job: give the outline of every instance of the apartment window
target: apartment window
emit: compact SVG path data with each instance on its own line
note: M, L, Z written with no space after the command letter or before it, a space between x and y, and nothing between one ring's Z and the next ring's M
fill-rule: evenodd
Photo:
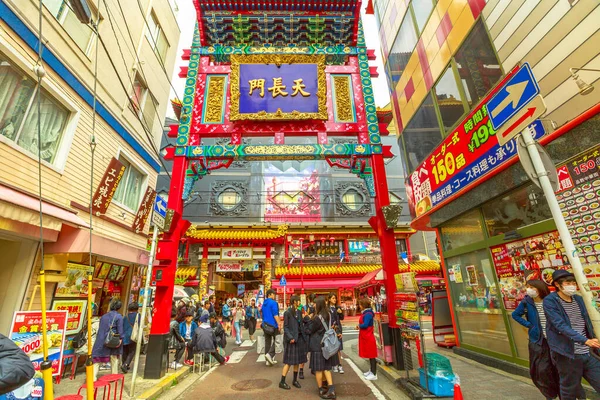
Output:
M418 39L413 22L411 13L407 12L392 46L388 59L388 66L392 83L389 88L394 88L396 83L398 82L410 58L417 43Z
M136 113L144 125L151 131L156 115L156 101L139 74L136 74L133 84L130 97L131 99L130 107L134 113Z
M119 160L126 168L121 181L115 193L114 198L115 200L132 211L136 211L139 205L142 188L146 175L136 168L132 163L122 156L120 156Z
M422 32L424 27L426 24L430 16L434 6L434 1L430 0L418 0L411 2L411 7L414 13L415 19L416 24L419 32Z
M455 59L461 81L465 91L468 103L471 108L480 101L491 88L499 81L503 74L497 58L482 21L479 20L456 54Z
M83 24L79 21L71 9L71 7L68 0L43 0L43 3L50 12L56 18L79 48L87 54L93 34L92 28L89 25Z
M164 62L169 46L166 36L164 32L157 19L157 18L153 11L147 21L148 23L148 28L146 36L149 41L152 48L161 61Z
M450 65L443 74L435 86L435 96L437 101L438 107L443 124L445 133L449 131L462 117L465 113L465 109L452 66Z
M407 159L410 172L414 171L421 163L435 148L440 142L442 137L432 98L432 93L430 93L416 112L402 134Z
M38 110L36 94L36 88L37 82L30 78L10 63L6 57L0 54L0 134L20 147L37 156L38 152ZM41 88L41 153L42 159L50 163L54 163L58 151L70 116L70 111L53 99L45 90Z
M140 75L136 74L133 84L130 99L131 97L132 103L129 104L134 108L135 111L140 112L142 109L146 96L148 90Z

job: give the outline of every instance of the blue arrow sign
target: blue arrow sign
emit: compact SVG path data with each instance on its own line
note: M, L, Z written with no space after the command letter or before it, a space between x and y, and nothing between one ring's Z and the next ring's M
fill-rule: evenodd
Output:
M286 279L284 275L282 275L280 279L279 284L281 286L286 286L287 284L287 283Z
M502 87L487 104L488 114L495 131L514 116L539 94L540 90L528 63L524 63L514 76L507 82Z
M166 217L167 209L167 201L162 198L163 197L157 196L156 197L156 198L154 206L154 212L158 214L162 217L164 218Z

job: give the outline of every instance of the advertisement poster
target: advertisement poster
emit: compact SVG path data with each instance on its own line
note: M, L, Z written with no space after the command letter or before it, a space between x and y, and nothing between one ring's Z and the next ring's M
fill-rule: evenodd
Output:
M468 284L471 286L478 286L478 282L477 273L476 269L474 265L470 265L465 267L468 279Z
M373 254L380 254L380 247L378 239L373 241L349 241L348 244L349 252L351 255L356 254L366 254L364 253Z
M238 297L243 295L245 291L245 284L238 284L237 289L237 293Z
M111 263L107 263L97 262L96 264L97 276L95 276L99 279L105 279L110 271L111 267Z
M251 261L246 261L242 262L241 271L244 272L253 272L258 271L260 270L260 266L258 262L250 260Z
M463 283L463 280L461 268L460 264L455 264L454 266L453 264L454 274L454 279L456 283Z
M67 275L65 281L57 284L54 296L57 297L82 297L87 296L87 288L88 282L87 277L88 265L77 264L68 262L66 271Z
M600 288L600 146L596 146L581 154L558 166L557 171L559 178L560 187L557 193L557 199L578 252L586 275L595 298L598 299L598 292Z
M277 167L274 163L270 162L264 172L264 184L266 192L266 205L264 211L265 222L321 222L321 216L320 203L321 205L320 181L319 174L313 162L310 162L308 167L297 170L291 167L284 170Z
M494 266L499 282L504 304L507 310L515 309L526 293L525 286L527 280L536 279L543 280L546 284L551 285L553 272L558 269L569 269L570 267L557 231L527 238L493 247L491 249Z
M241 272L242 270L242 262L226 262L221 261L216 263L216 272Z
M42 315L41 311L17 311L14 315L9 335L9 338L27 354L36 370L40 370L40 366L43 360L42 329L41 325L42 321ZM48 347L48 358L52 365L52 373L54 377L61 373L61 364L67 319L68 311L46 311Z
M112 267L109 274L108 275L107 279L110 281L116 281L122 267L118 265L112 265Z
M67 311L66 335L72 335L80 332L83 326L87 307L87 300L54 300L51 310L56 311Z

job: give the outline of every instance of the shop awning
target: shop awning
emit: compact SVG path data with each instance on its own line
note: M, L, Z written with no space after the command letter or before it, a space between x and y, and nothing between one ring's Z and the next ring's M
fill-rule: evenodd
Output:
M0 185L0 215L4 218L13 220L36 226L40 226L39 217L39 200L34 197L2 185ZM88 224L74 213L46 202L42 200L43 228L60 231L63 223L78 227L89 227Z
M148 265L148 250L135 247L131 245L113 240L97 235L92 235L92 253L98 255L121 261L144 265ZM54 243L50 243L45 246L45 253L49 254L66 253L85 253L89 252L90 235L88 230L64 226L60 234L59 240Z
M356 286L359 288L370 285L374 281L378 280L377 276L380 272L384 272L383 271L380 267L380 269L370 272L363 277Z
M326 289L349 288L354 288L360 282L360 278L353 279L336 279L334 280L328 279L304 280L304 289ZM296 279L292 280L288 279L286 287L296 289L301 289L301 281ZM279 282L273 279L272 284L273 289L280 287Z

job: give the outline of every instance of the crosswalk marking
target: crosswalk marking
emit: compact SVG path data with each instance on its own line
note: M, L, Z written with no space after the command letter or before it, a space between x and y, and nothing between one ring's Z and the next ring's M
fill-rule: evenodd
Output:
M265 354L261 354L258 358L256 362L260 362L264 363L266 361L265 356Z
M235 351L231 353L228 363L229 364L239 363L248 352L249 351Z
M246 340L239 346L242 347L249 347L254 345L254 342L251 340Z

